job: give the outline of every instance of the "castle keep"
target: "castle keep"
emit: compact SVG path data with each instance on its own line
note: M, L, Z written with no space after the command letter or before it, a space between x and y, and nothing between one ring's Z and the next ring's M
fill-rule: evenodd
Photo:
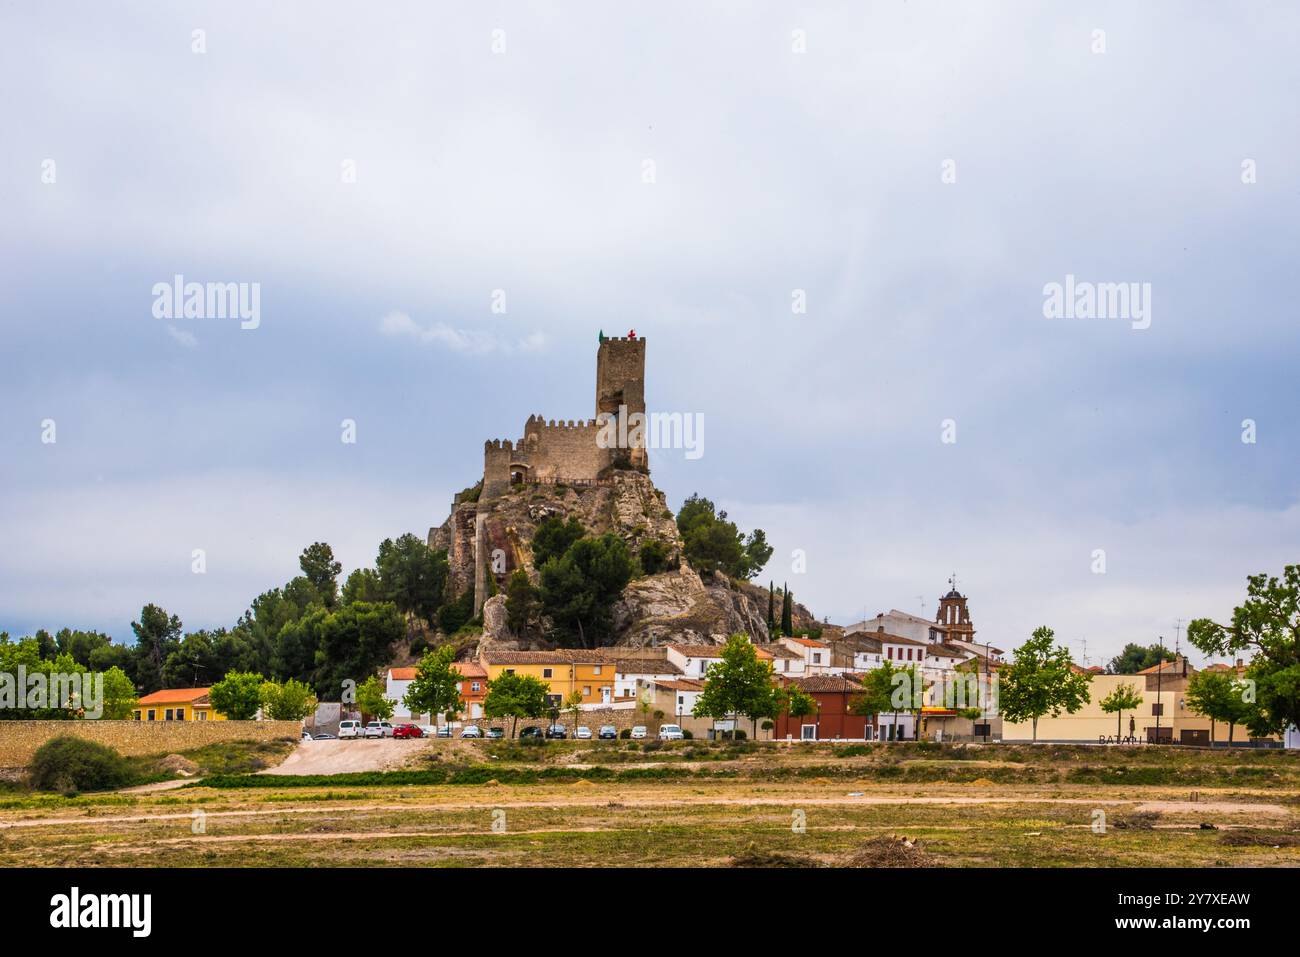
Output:
M631 448L601 447L598 437L608 416L644 414L645 339L630 336L626 338L601 338L597 353L595 417L584 421L546 421L539 415L529 415L520 440L488 440L485 444L484 470L480 500L489 501L502 495L512 484L539 483L593 484L613 468L645 469L648 463L643 434L637 430Z

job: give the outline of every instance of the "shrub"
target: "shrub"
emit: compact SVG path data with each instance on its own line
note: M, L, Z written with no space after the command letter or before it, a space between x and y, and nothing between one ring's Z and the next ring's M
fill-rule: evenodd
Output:
M693 740L694 736L692 731L683 728L683 740Z
M668 569L670 553L668 547L662 542L656 539L651 539L643 543L639 550L639 557L642 569L646 575L653 575Z
M624 728L619 733L619 739L630 739L630 729Z
M120 754L110 747L70 735L62 735L46 742L34 754L28 768L30 782L37 790L66 792L106 790L123 787L134 782L134 776L129 764Z

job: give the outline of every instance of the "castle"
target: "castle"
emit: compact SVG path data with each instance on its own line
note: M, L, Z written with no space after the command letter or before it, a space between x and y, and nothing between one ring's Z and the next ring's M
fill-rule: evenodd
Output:
M644 382L646 340L631 333L625 338L601 336L597 353L595 418L584 421L546 421L539 415L530 415L525 424L523 437L517 440L489 440L485 442L484 469L479 500L488 502L502 495L512 485L536 483L594 484L615 468L648 469L648 461L644 438L639 430L631 434L628 448L605 447L599 438L608 417L645 415Z

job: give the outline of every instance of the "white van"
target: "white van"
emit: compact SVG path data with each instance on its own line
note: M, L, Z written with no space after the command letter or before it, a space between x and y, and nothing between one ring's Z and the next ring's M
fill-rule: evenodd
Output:
M364 736L363 728L360 721L352 720L344 720L339 723L338 739L358 739Z

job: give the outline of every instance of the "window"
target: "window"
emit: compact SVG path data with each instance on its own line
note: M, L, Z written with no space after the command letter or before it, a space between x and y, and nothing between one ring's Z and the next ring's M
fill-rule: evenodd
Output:
M180 721L184 721L186 713L184 707L176 709L176 720Z
M591 686L584 686L582 693L585 698L591 695Z
M816 725L810 725L806 724L801 726L801 740L816 740Z
M169 708L165 710L165 720L173 720L174 709Z
M156 720L156 713L155 709L149 709L147 713L147 720L152 721Z
M514 669L510 668L506 669L505 669L504 673L508 675L514 675L515 673Z
M894 648L890 647L886 651L888 658L892 660L894 657Z
M201 712L196 712L196 720L202 721L206 721L208 718L208 714L205 710Z
M597 675L597 676L602 674L602 665L595 665L593 668L593 675Z
M814 664L821 664L821 654L815 651L812 656Z
M473 681L471 684L471 690L476 693L481 690L481 685L479 681Z
M134 720L141 721L142 714L140 710L133 711Z
M1163 716L1164 712L1164 708L1163 703L1152 703L1152 716Z
M549 668L543 668L543 677L548 679L553 677L553 669Z

